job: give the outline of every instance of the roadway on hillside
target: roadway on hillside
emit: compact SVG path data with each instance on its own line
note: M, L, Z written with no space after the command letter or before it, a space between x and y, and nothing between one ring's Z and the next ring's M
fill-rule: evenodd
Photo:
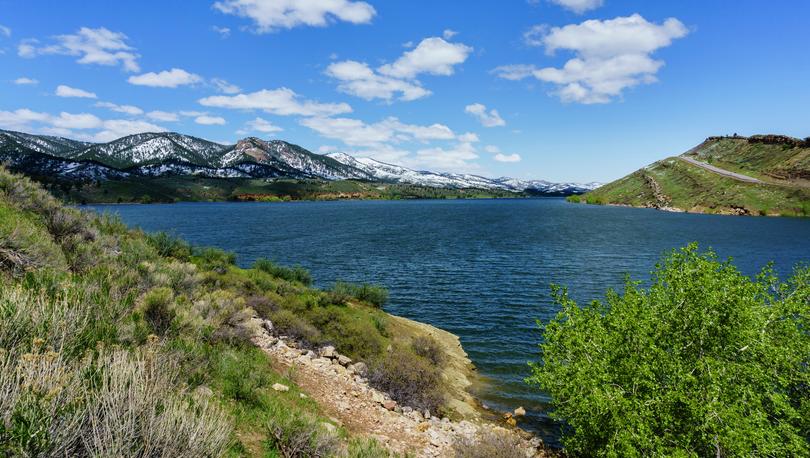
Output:
M679 159L717 174L745 182L761 184L766 184L766 183L756 178L726 170L686 156L678 156Z

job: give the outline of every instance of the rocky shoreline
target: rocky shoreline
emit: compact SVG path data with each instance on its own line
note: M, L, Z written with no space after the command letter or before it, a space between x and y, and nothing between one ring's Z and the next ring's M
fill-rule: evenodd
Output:
M385 393L371 387L366 379L367 369L365 362L356 362L327 346L316 350L301 348L291 339L276 333L272 322L254 315L240 326L250 330L251 341L269 355L277 369L285 371L300 388L318 403L331 420L323 425L326 430L333 430L340 425L352 434L376 439L392 452L419 457L453 457L462 448L475 447L483 440L494 437L516 451L516 456L537 457L549 456L541 440L514 426L515 422L511 414L505 415L506 422L501 425L484 420L475 406L474 398L466 391L474 369L459 341L457 336L429 325L399 317L391 316L418 334L428 334L440 343L449 358L443 376L447 385L448 407L458 415L458 419L440 418L435 412L423 411L400 405ZM280 384L273 389L285 391L289 388Z

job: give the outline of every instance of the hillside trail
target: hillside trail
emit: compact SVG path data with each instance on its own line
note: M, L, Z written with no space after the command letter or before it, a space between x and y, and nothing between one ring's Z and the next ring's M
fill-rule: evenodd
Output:
M723 169L695 159L690 157L682 156L678 156L679 159L691 164L697 166L714 173L734 179L745 182L759 184L770 184L756 178Z

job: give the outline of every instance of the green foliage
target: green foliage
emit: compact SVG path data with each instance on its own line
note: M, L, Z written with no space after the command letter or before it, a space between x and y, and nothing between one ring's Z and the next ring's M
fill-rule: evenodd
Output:
M197 258L202 265L206 268L224 273L231 266L235 264L236 260L236 254L218 248L210 247L204 247L202 248L195 248L193 251L193 256Z
M441 366L444 362L445 358L445 354L439 344L433 337L425 335L419 335L421 336L414 337L411 343L411 347L414 353L428 360L435 366Z
M436 413L443 404L441 386L441 378L440 369L425 358L419 356L405 347L395 346L391 352L373 365L369 377L369 382L375 387L385 392L402 404L422 410L426 409Z
M283 309L270 314L270 319L281 334L286 335L297 341L311 347L320 345L323 341L320 331L304 318L289 310Z
M157 252L160 256L169 257L173 257L184 261L188 261L192 255L192 251L191 247L188 243L181 239L164 232L157 232L146 236L147 241Z
M595 301L584 307L577 306L562 289L555 292L562 311L544 327L541 362L533 364L533 374L528 381L548 391L553 400L554 417L566 423L563 441L568 453L603 456L803 456L810 454L810 370L810 268L798 269L791 280L781 284L768 268L752 281L727 262L718 262L713 252L699 253L696 244L674 252L658 265L648 290L628 280L622 294L608 292L605 302Z
M352 298L378 308L382 307L388 301L389 295L388 290L381 286L363 283L364 284L355 284L344 282L336 282L334 286L328 291L328 300L333 304L343 304Z
M165 335L169 329L176 315L174 308L174 296L171 289L164 287L160 287L149 291L142 298L139 310L143 318L149 326L153 333L160 336Z
M307 286L312 285L312 278L310 272L301 266L294 266L291 268L278 265L266 259L259 259L254 263L253 268L269 274L277 278L283 279L292 282L297 282Z
M282 458L324 458L337 456L340 451L340 443L337 436L324 430L317 422L315 418L307 416L293 416L278 411L270 413L273 417L267 425L270 446L278 451Z

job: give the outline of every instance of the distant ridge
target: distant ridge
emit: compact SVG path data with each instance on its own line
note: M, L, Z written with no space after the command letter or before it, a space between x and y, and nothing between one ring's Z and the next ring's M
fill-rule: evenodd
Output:
M194 176L217 178L287 178L333 180L362 180L457 189L472 188L535 193L545 195L568 195L586 192L597 187L599 183L555 183L539 180L519 180L505 177L493 179L474 175L418 171L368 158L356 158L345 153L315 154L297 145L280 140L264 140L254 137L245 138L232 145L223 145L199 138L172 132L145 133L126 136L106 143L90 143L58 137L0 130L0 160L13 170L33 176L46 176L69 180L110 180L135 177Z

